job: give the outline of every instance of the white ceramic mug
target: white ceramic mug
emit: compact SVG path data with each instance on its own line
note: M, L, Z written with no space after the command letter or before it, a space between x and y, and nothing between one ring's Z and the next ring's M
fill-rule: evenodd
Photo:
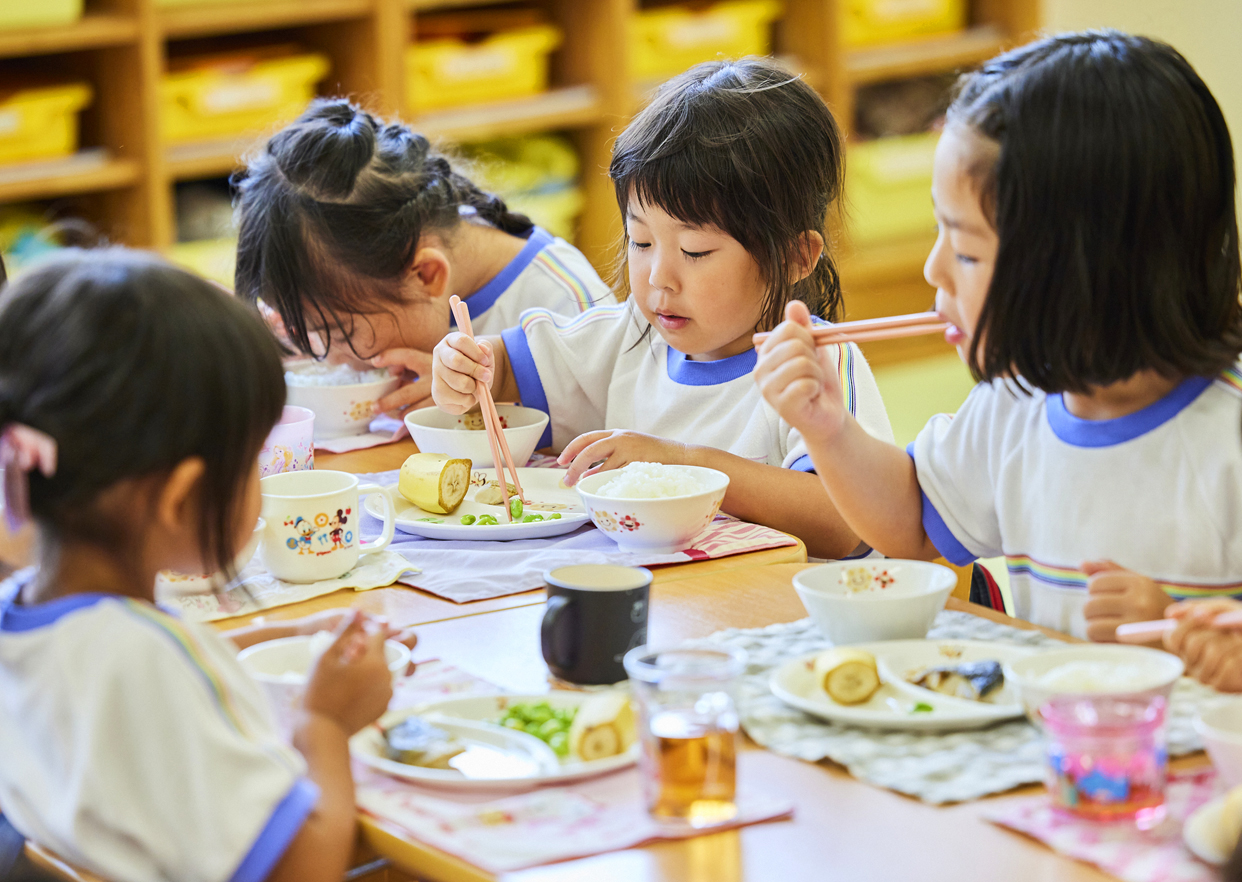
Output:
M262 513L266 523L260 544L262 563L271 574L284 581L306 583L339 578L355 566L361 554L380 550L388 546L394 535L395 511L390 489L374 484L362 484L355 475L342 471L316 470L288 472L261 478ZM373 494L381 495L384 505L382 537L370 543L362 543L358 534L361 517L360 498Z

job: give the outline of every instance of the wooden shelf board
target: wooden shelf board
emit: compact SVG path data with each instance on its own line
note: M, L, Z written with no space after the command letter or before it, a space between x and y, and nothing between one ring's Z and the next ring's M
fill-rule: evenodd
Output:
M1006 34L995 25L980 25L956 34L910 41L888 46L850 50L845 57L845 70L852 83L859 84L947 72L977 64L995 55L1003 49L1007 41Z
M40 161L0 166L0 202L11 202L29 199L52 198L76 194L125 188L138 182L141 174L140 164L132 160L112 158L103 150L88 150L63 159Z
M922 279L922 269L936 238L934 230L929 230L927 235L874 243L843 249L840 264L840 269L843 285L850 287L870 286L894 280L901 280L912 278Z
M484 5L496 5L502 3L513 3L522 2L522 0L406 0L407 8L426 11Z
M166 36L175 38L244 32L259 29L288 27L334 20L362 17L372 12L374 4L369 0L271 0L263 3L237 3L207 6L189 6L163 9L159 11L157 18L159 28Z
M604 116L595 87L585 85L556 89L535 97L423 113L414 118L413 126L426 135L464 141L591 125L600 121Z
M209 141L170 145L165 150L167 172L173 180L187 180L228 175L243 166L241 156L256 147L264 136L258 134L241 137L233 137Z
M139 33L139 24L133 16L88 13L75 23L58 27L30 28L0 31L0 57L17 57L48 53L62 52L125 44L136 40ZM39 0L20 0L20 2L39 2Z

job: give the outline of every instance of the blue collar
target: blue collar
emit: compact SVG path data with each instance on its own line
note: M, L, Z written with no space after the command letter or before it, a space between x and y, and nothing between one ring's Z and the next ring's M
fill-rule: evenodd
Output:
M27 631L53 624L65 615L80 609L84 609L113 596L105 593L85 593L71 595L31 606L25 606L17 604L17 597L22 589L35 575L36 569L31 567L16 574L0 587L0 632L16 632Z
M495 276L482 287L466 298L472 319L476 319L488 310L510 288L517 278L530 264L540 252L554 241L554 237L547 231L537 226L530 230L526 243L519 253Z
M1214 382L1212 377L1193 376L1185 379L1163 398L1136 412L1110 420L1087 420L1074 416L1065 406L1062 393L1047 396L1047 417L1050 428L1061 441L1076 447L1094 448L1111 446L1135 439L1157 428L1176 416Z
M668 346L667 357L667 371L669 378L680 385L693 386L707 386L723 384L747 375L753 371L757 361L757 350L752 348L737 355L714 361L691 361L682 353Z

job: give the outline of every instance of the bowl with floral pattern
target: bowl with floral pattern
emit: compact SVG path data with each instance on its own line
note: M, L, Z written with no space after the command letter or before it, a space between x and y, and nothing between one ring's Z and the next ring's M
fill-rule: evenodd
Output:
M622 469L599 472L580 480L576 487L592 522L624 551L655 553L672 553L684 550L711 525L722 504L729 482L726 473L705 467L643 463L631 463Z

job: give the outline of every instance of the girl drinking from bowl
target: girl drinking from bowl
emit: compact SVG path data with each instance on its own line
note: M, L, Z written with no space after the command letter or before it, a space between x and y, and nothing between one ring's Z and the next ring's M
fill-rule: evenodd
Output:
M776 325L788 300L799 297L828 319L842 311L837 271L825 246L825 218L842 185L842 146L839 131L826 105L807 84L763 58L701 64L666 83L617 140L610 169L626 231L623 260L628 301L569 319L538 308L524 313L519 325L478 343L462 334L450 334L433 352L433 396L443 410L460 414L475 405L476 382L489 383L496 400L517 400L550 413L550 430L541 443L558 449L570 486L586 475L640 461L707 466L729 474L725 512L797 535L816 556L841 557L855 552L859 539L834 510L813 470L800 433L763 402L751 378L756 358L751 335ZM857 347L847 346L828 355L850 393L849 408L864 427L886 442L893 436L871 372Z
M942 554L956 564L1004 554L1018 617L1082 637L1109 641L1120 623L1158 618L1174 598L1242 592L1242 535L1236 528L1242 489L1242 370L1242 316L1232 145L1220 108L1190 65L1168 45L1113 31L1048 38L998 57L962 81L935 157L932 193L940 234L924 268L940 314L953 325L946 335L980 381L956 416L934 417L907 452L870 436L849 412L831 353L814 348L806 307L790 303L785 321L761 349L756 375L766 400L807 439L808 451L836 507L863 539L888 556L927 559Z
M355 615L341 622L334 641L313 670L291 748L278 741L264 696L236 661L234 650L211 629L177 620L152 603L156 572L227 570L253 530L260 507L257 451L281 412L285 392L278 348L257 315L208 283L147 256L120 250L62 255L25 274L0 293L0 463L3 467L5 512L11 526L31 516L39 529L40 561L0 586L0 798L7 819L24 835L106 879L341 880L353 848L356 822L347 738L385 710L392 686L383 650L386 629Z
M516 323L521 310L535 306L575 316L593 304L616 300L578 249L544 231L463 176L420 135L400 123L385 123L345 99L318 99L296 121L272 137L237 180L239 230L236 292L275 310L290 344L303 353L336 359L343 353L366 362L365 367L393 367L425 379L402 386L378 402L380 411L401 410L427 402L430 379L429 351L452 327L449 297L454 294L469 302L475 328L490 334Z

